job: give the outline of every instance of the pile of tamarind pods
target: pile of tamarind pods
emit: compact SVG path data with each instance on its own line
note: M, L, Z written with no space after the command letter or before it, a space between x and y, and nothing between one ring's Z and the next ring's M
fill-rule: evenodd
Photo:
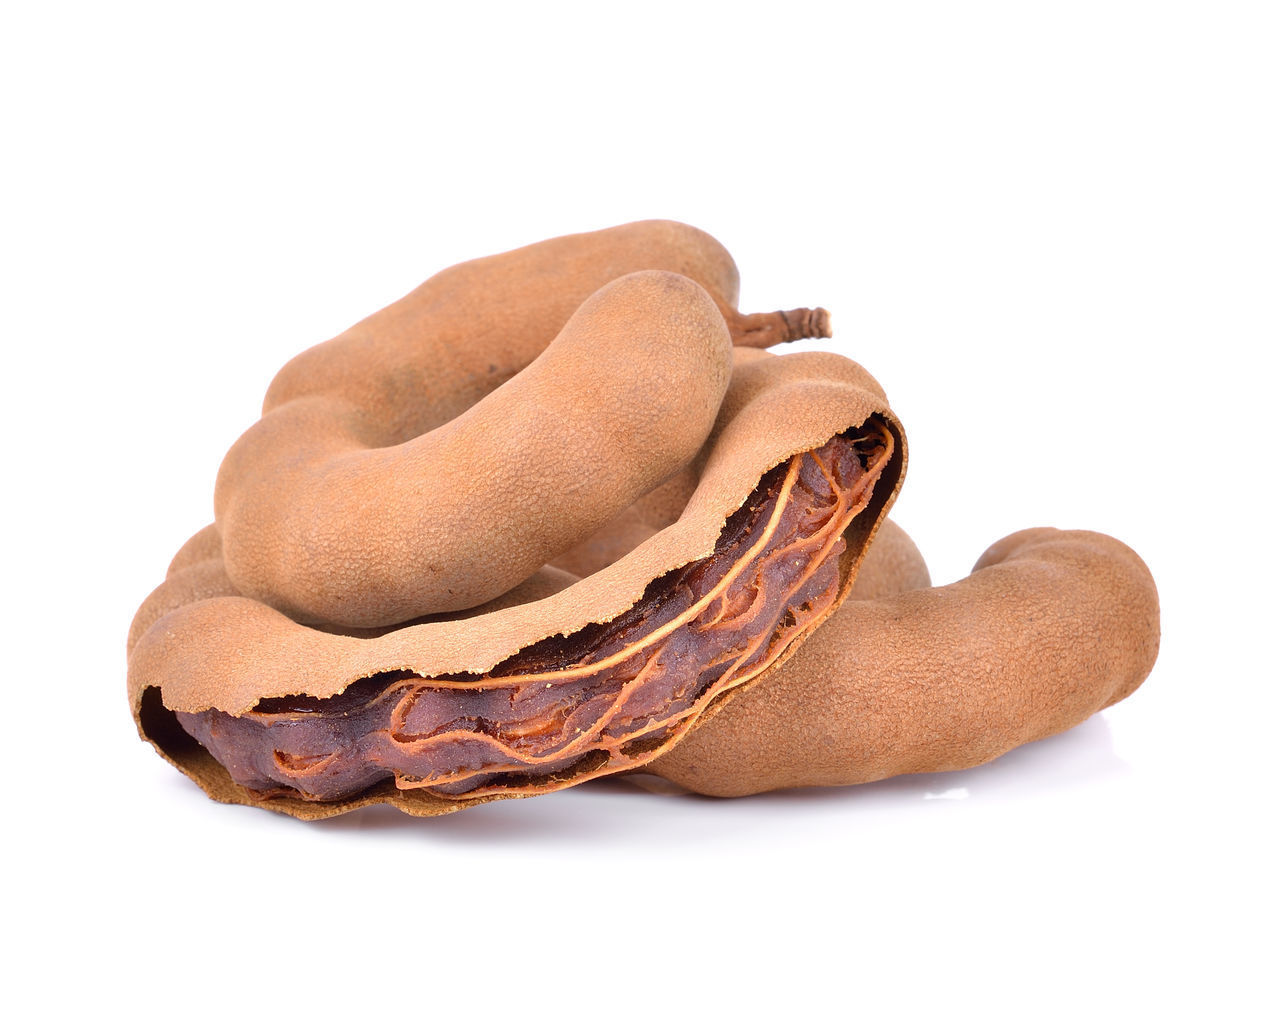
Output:
M446 269L391 306L288 362L268 387L263 416L231 447L216 478L215 521L179 549L164 581L139 608L129 635L128 693L140 734L214 798L314 819L383 801L414 815L435 815L498 798L539 794L604 775L644 770L701 793L730 797L785 787L854 784L902 773L966 768L1072 726L1131 693L1153 668L1159 637L1157 590L1143 561L1122 543L1099 533L1034 529L991 546L966 580L936 589L911 538L886 518L906 472L906 437L881 388L861 366L830 352L772 354L768 346L831 332L824 310L740 314L736 265L713 237L680 223L653 221L560 238Z

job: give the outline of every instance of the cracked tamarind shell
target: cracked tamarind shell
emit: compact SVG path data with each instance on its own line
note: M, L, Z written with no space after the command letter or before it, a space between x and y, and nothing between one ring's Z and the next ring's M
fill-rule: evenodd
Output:
M495 799L531 795L647 764L677 745L726 691L759 683L786 660L847 595L867 546L898 491L906 465L905 437L878 384L858 365L835 354L811 353L768 358L736 350L733 374L710 436L689 471L694 483L679 517L607 567L536 600L352 635L338 627L309 626L256 599L239 595L217 555L217 535L203 531L179 553L169 579L141 606L131 634L129 697L141 735L216 800L256 805L310 820L383 801L413 815L437 815ZM421 696L472 695L503 689L503 668L531 647L545 657L623 619L634 620L674 577L703 576L732 525L745 527L743 513L782 518L782 490L804 471L819 477L817 452L850 440L871 443L841 525L824 546L834 579L829 590L796 588L814 602L786 606L745 669L682 695L679 715L631 742L614 740L606 751L576 744L571 762L559 768L554 753L538 765L480 773L498 786L468 785L468 774L400 774L335 800L242 786L182 725L197 716L219 724L249 719L270 730L277 710L310 709L354 694L360 682L409 684ZM572 578L551 568L526 581L552 591ZM722 609L721 614L755 613L755 594ZM526 674L510 696L545 695ZM633 682L621 699L644 695L644 682ZM457 738L488 739L486 732L463 732Z

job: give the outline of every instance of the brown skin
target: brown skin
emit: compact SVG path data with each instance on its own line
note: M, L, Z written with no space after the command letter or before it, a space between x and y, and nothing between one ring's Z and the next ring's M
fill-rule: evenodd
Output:
M892 520L886 520L878 531L874 541L868 550L848 598L855 600L871 600L931 586L930 574L918 548L906 532Z
M627 275L601 288L578 309L555 340L520 374L454 419L408 442L391 446L364 410L331 399L304 397L273 409L231 449L219 474L219 519L227 574L237 589L298 618L346 626L375 627L482 604L515 586L684 466L707 439L728 384L732 348L723 317L705 290L684 276L648 270Z
M398 302L290 361L272 382L264 404L264 417L237 442L224 461L215 490L215 515L229 575L238 588L300 618L346 626L382 626L430 612L459 610L479 604L512 585L535 568L521 558L468 584L459 565L467 547L442 546L448 565L418 557L439 530L425 523L439 506L423 496L423 459L437 443L419 440L452 423L532 363L593 293L613 280L641 270L683 274L705 290L734 342L757 348L805 336L830 336L829 316L819 308L743 316L736 308L739 274L726 250L710 236L685 224L655 220L554 239L445 269ZM572 539L578 541L626 504L606 500L595 507L578 507L587 528ZM362 523L356 541L328 507L336 489L352 500L349 520ZM632 349L611 366L621 375L630 361L658 363L663 349ZM643 407L648 391L628 392L618 376L601 394ZM606 332L593 351L580 351L603 363L615 355ZM423 569L439 571L430 583L401 584L399 578ZM408 535L392 526L392 515L404 511ZM631 306L632 317L655 312L641 300ZM363 591L386 588L385 605ZM568 473L570 456L561 455L557 475ZM690 375L676 375L678 384L700 384ZM353 475L368 481L351 488L344 484ZM612 321L614 338L627 319ZM373 493L371 508L356 498ZM598 366L582 381L595 382ZM659 330L673 323L651 319ZM650 338L643 328L634 341ZM539 418L547 425L552 407ZM650 487L664 478L646 477Z
M263 413L304 397L323 396L352 403L371 416L388 444L400 443L458 416L534 360L587 298L605 284L635 271L660 270L684 275L705 288L724 316L735 346L765 347L807 336L831 336L827 311L812 309L744 315L737 311L739 273L729 253L711 236L686 224L650 219L589 233L559 237L493 256L476 259L443 270L402 299L368 317L339 336L305 351L286 364L269 386Z
M975 567L986 572L935 592L919 549L902 529L888 519L869 548L847 602L795 655L766 681L730 698L677 747L644 769L698 792L729 797L789 786L854 784L909 771L953 770L982 763L1018 745L1066 729L1133 691L1153 666L1158 641L1158 603L1149 573L1128 548L1103 535L1049 530L1025 531L995 545ZM1001 641L997 655L1012 656L1029 639L1016 614L977 633L968 629L973 620L1005 606L1014 596L1023 605L1041 604L1059 623L1027 659L974 661L967 672L959 665L977 657L974 642ZM568 556L590 569L602 568L647 536L634 507ZM906 631L916 637L904 644L896 616L915 616ZM1032 699L1039 707L1033 713L1015 713L1017 705ZM1061 618L1070 611L1079 614L1073 630ZM999 670L1003 680L993 684L988 664ZM887 677L868 678L872 669L887 671ZM919 597L899 598L906 591L921 591ZM936 674L924 675L933 660Z
M958 770L987 762L1021 744L1061 732L1132 693L1152 669L1159 644L1158 596L1143 560L1122 543L1099 533L1042 528L1019 532L995 544L982 556L970 577L945 587L917 589L858 602L856 593L770 678L725 699L722 708L647 770L694 791L714 796L739 796L786 787L857 784L904 773ZM882 591L916 583L909 550L900 547L871 569Z

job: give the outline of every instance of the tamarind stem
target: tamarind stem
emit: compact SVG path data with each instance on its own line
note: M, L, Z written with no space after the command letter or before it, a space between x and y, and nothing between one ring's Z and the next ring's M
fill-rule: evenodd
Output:
M830 338L832 334L829 312L822 308L801 308L787 311L747 314L732 313L729 317L730 332L734 345L760 349L805 338Z

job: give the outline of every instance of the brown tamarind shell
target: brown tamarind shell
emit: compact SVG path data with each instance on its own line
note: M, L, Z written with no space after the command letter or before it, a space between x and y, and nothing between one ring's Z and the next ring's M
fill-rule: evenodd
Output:
M586 298L554 337L516 376L446 422L404 442L396 424L402 411L396 399L355 403L334 397L306 397L275 407L244 434L224 459L214 495L226 572L241 592L301 620L366 629L476 607L512 588L682 468L702 447L716 418L732 366L730 336L721 313L705 288L677 273L646 269L611 280ZM385 379L387 367L355 363L348 373ZM425 389L415 402L420 409L439 401Z
M809 352L777 357L736 350L733 376L710 436L690 467L695 483L679 517L616 562L545 598L460 618L412 623L366 638L303 625L261 602L237 595L218 560L216 535L201 532L177 555L169 579L141 606L131 634L128 681L129 697L140 734L217 801L257 805L305 819L323 818L382 801L412 815L433 816L494 799L535 793L518 791L462 800L441 798L424 789L391 787L387 782L340 802L258 797L236 784L208 752L182 731L172 712L192 714L213 710L239 717L263 700L294 696L335 697L361 678L402 671L425 677L485 672L532 644L617 618L637 603L653 580L710 555L725 523L773 467L875 418L893 439L893 449L867 504L846 529L835 610L847 595L867 546L898 493L907 462L906 438L879 384L859 365L835 354ZM760 683L801 645L808 629L795 638L771 666L742 687ZM679 740L674 736L648 757L657 758Z

